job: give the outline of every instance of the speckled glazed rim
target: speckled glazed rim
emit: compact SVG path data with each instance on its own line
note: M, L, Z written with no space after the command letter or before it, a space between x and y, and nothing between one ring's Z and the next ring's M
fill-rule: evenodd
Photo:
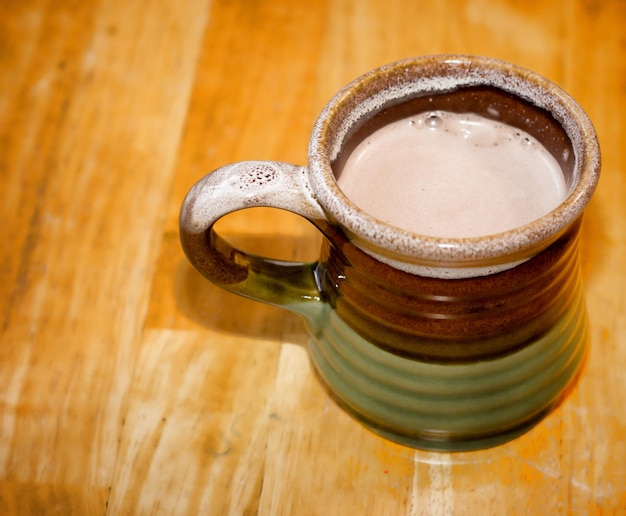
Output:
M543 250L561 235L570 224L581 215L596 188L600 171L600 153L595 131L591 122L580 106L563 90L542 76L512 64L489 58L463 55L437 55L409 59L384 66L365 74L340 90L324 108L314 127L309 147L309 179L318 201L332 221L340 225L354 244L382 261L409 272L442 277L451 276L444 271L455 267L473 270L459 276L472 276L496 272L515 266ZM388 106L417 96L441 93L475 86L490 86L513 94L549 112L564 129L574 148L574 183L566 200L552 212L537 220L516 229L488 236L467 238L439 238L414 233L386 224L360 209L348 199L338 187L331 167L352 128Z

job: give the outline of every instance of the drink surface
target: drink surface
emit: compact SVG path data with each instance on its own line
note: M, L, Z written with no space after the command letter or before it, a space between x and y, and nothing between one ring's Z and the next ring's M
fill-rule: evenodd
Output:
M494 234L519 227L545 215L557 207L566 197L567 191L563 173L553 156L533 137L520 129L475 114L432 111L397 120L376 130L357 145L347 158L338 174L338 186L357 206L382 221L413 232L436 237L474 237Z

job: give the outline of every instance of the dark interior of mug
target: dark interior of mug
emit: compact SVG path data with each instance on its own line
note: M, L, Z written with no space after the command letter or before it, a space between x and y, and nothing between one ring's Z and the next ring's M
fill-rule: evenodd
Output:
M367 119L356 124L347 134L337 159L331 164L336 178L338 178L347 159L358 144L378 129L397 120L418 114L437 110L459 113L473 113L489 119L495 120L523 130L537 139L552 155L561 167L569 192L575 187L576 180L574 152L573 146L564 129L551 113L511 93L492 86L469 86L442 93L420 95L412 98L394 102Z

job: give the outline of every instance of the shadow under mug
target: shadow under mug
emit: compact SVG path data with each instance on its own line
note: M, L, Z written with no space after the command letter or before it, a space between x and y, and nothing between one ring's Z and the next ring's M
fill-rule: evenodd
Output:
M371 430L394 441L422 449L454 451L488 447L510 440L532 427L561 400L581 369L587 346L587 322L578 257L578 239L583 213L599 179L600 153L593 125L578 104L557 86L538 75L511 64L487 58L459 55L442 55L410 59L381 67L351 82L330 100L315 124L309 146L309 162L305 167L275 162L241 162L225 166L202 178L188 193L180 213L180 241L189 260L211 282L230 291L302 314L310 339L310 355L319 374L338 403ZM515 126L533 135L555 157L563 171L569 195L554 211L531 223L499 234L468 238L438 238L412 233L384 223L355 206L336 185L334 169L360 133L399 117L436 109L457 112L471 112ZM233 247L212 229L216 221L232 211L259 206L282 208L307 218L325 235L319 260L313 263L284 262L251 255Z

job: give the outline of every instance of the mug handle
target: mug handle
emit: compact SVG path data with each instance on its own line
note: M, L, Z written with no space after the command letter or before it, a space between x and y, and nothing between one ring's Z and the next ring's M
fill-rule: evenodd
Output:
M254 207L270 207L284 209L304 217L326 234L330 226L327 217L313 195L305 167L284 163L268 161L245 161L224 166L203 177L189 191L181 207L179 222L181 243L186 256L197 270L213 283L227 290L252 299L289 309L305 316L313 316L321 302L321 294L316 276L317 262L306 263L276 260L249 254L232 246L215 232L213 226L221 217L238 210Z

